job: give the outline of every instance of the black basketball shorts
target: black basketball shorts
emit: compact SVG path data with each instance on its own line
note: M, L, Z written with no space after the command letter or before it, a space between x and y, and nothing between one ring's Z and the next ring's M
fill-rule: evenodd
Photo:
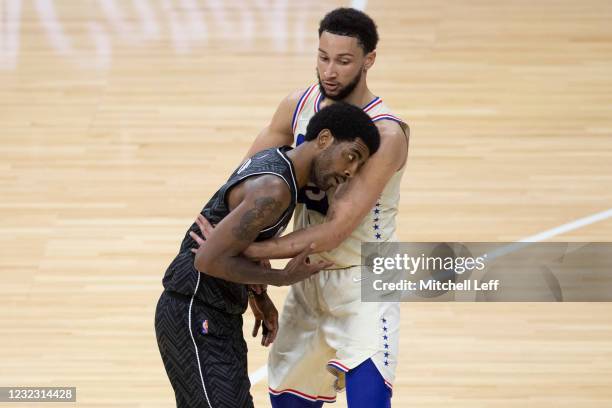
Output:
M242 331L242 316L223 313L187 296L164 290L158 302L155 317L155 326L158 345L165 368L174 391L178 408L252 408L253 404L247 367L247 348Z

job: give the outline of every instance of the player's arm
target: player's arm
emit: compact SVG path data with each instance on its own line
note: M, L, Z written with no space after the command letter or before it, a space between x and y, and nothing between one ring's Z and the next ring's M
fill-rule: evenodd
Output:
M217 226L211 233L205 244L196 251L195 266L198 271L219 278L238 283L286 285L302 280L320 269L317 265L312 265L305 263L310 247L302 252L282 270L266 268L240 255L256 238L261 230L276 222L289 205L291 199L290 192L284 182L275 176L264 176L245 182L243 199Z
M260 151L273 147L279 147L285 145L292 145L293 141L292 120L295 109L300 98L304 92L304 89L293 93L284 98L279 105L270 122L259 134L248 151L245 158L250 157Z
M382 121L376 124L381 134L381 144L378 151L368 160L354 177L338 189L329 209L324 223L296 231L282 237L252 244L246 252L249 257L272 259L292 257L308 242L315 243L316 248L313 252L322 252L332 250L342 243L362 221L365 216L371 211L390 178L404 165L408 151L408 129L405 135L403 130L397 123L390 121Z

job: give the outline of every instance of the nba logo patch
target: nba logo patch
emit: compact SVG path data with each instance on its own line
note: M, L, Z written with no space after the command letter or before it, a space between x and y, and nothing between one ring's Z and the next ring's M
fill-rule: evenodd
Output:
M207 334L208 332L208 320L203 320L201 327L201 334Z

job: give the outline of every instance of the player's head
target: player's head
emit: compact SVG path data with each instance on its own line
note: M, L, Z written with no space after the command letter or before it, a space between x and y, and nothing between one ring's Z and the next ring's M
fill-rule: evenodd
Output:
M311 180L322 190L326 190L339 184L354 175L368 158L377 151L380 143L380 138L378 130L368 115L361 108L342 102L338 102L325 107L311 118L308 124L304 141L313 142L318 151L312 166Z
M338 8L328 13L321 21L319 28L319 42L317 66L317 74L321 91L324 96L333 100L344 100L365 77L365 73L374 63L376 55L376 47L378 40L377 28L373 20L363 12L352 8Z

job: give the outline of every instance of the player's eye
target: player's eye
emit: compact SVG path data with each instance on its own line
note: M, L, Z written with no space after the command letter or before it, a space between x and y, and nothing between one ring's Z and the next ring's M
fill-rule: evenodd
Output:
M328 58L324 56L320 56L319 58L320 60L325 62L326 60L327 62Z
M349 161L350 161L352 162L355 158L356 157L352 154L350 154L348 155Z

